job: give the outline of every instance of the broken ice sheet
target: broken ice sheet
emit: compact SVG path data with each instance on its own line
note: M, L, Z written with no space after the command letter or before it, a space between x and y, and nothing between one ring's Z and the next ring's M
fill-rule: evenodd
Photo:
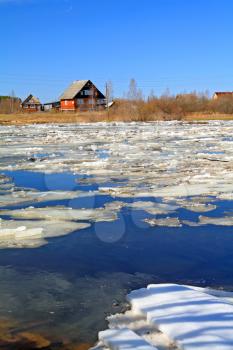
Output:
M91 191L87 192L83 191L52 191L42 192L29 190L17 189L13 189L15 190L1 195L0 200L0 207L3 207L29 203L32 202L44 202L64 200L78 198L94 196L99 192L95 191Z
M210 203L204 203L199 200L201 199L197 199L196 202L193 198L193 200L182 199L178 199L177 201L176 199L176 204L177 204L181 207L193 212L198 212L196 213L205 212L209 212L214 210L218 207L214 204Z
M115 221L117 218L116 208L115 210L110 210L105 208L87 209L74 209L62 206L57 206L55 207L51 207L39 208L29 207L25 209L13 210L1 210L0 213L1 216L9 216L13 218L31 219L36 220L38 219L43 220L67 221L65 222L74 221L78 221L87 220L96 222L101 221Z
M171 213L178 209L178 206L171 205L162 203L146 201L137 201L130 204L127 204L127 207L131 208L134 210L142 210L152 215L167 214Z
M166 217L168 218L154 219L145 219L144 221L150 225L151 226L158 226L175 227L181 227L182 225L182 224L178 218L174 218Z
M189 220L183 220L182 223L188 226L195 227L204 225L208 225L225 226L233 226L233 216L214 217L208 217L200 215L199 218L198 222L194 222Z
M46 220L41 221L19 220L21 221L13 220L4 220L0 219L0 248L6 248L12 247L16 248L31 247L29 248L38 247L47 244L46 238L50 238L55 237L66 235L72 232L76 231L90 227L90 223L72 222L64 222L53 220L52 221Z
M225 196L233 191L233 174L232 170L233 150L232 134L233 122L212 122L202 124L193 124L181 122L129 123L101 123L95 124L63 125L37 125L37 129L30 125L26 126L6 127L2 126L0 143L5 146L0 148L0 169L5 170L14 169L21 169L35 171L41 170L45 173L68 172L85 175L91 174L97 176L96 181L100 183L109 183L114 176L114 182L127 180L122 187L108 192L113 196L128 197L150 197L175 198L197 195L206 195ZM101 153L108 156L100 157ZM39 157L41 153L46 157ZM36 161L28 161L32 158Z
M227 226L233 226L233 216L217 217L211 217L201 216L200 214L199 219L199 223L202 225L210 225Z

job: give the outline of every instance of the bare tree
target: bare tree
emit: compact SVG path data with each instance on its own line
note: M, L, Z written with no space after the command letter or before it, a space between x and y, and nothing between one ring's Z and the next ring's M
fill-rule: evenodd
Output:
M114 97L114 93L113 84L111 80L109 80L108 82L107 80L106 86L106 90L108 98L109 102L112 102Z
M15 110L14 106L15 108L15 99L16 99L14 90L11 91L10 100L10 113L14 113L14 108Z
M154 91L154 89L151 89L150 93L148 97L148 101L150 101L156 98Z
M127 98L130 100L134 101L138 100L142 100L143 98L142 92L141 89L138 89L136 80L135 79L131 79L130 82L129 86L129 90L127 94Z

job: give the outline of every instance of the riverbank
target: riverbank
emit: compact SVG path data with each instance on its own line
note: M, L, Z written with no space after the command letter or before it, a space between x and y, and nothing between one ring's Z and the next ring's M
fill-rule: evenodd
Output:
M35 113L27 114L23 113L11 114L0 114L0 125L17 125L40 124L44 124L48 123L52 124L69 123L84 123L107 122L115 122L146 121L150 121L175 120L179 120L193 122L198 121L202 122L212 120L233 120L233 114L192 114L182 117L169 115L165 118L155 116L147 119L139 120L138 121L136 117L128 116L121 117L120 115L114 114L109 115L105 112L93 112L89 113L88 112L84 113Z

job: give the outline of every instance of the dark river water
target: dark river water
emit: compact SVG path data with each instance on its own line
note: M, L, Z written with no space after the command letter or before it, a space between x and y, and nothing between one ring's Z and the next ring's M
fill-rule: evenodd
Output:
M233 236L232 227L207 225L198 227L183 226L178 228L160 227L152 227L142 222L143 218L153 217L143 211L135 211L123 208L117 221L96 223L89 228L58 238L50 239L48 245L35 249L5 249L0 251L0 318L11 322L10 330L16 332L30 331L44 336L54 344L95 344L98 331L106 327L105 316L120 311L125 308L125 296L130 290L145 286L149 283L166 282L175 282L203 286L222 287L233 291ZM53 190L80 190L87 191L97 189L99 184L83 184L77 175L67 174L57 174L47 175L31 172L20 171L4 173L13 177L16 186L46 191L49 182ZM32 204L36 207L42 207L58 205L66 205L75 208L87 208L100 207L113 200L110 196L97 196L93 199L88 197L75 200ZM222 201L215 211L208 213L208 216L219 216L232 209L232 202ZM199 213L194 213L184 209L179 209L179 218L197 221ZM155 198L137 199L155 201ZM123 199L129 203L132 199Z

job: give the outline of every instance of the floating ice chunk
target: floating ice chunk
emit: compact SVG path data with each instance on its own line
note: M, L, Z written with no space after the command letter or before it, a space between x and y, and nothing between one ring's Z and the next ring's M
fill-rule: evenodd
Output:
M185 225L192 227L196 227L201 226L200 222L195 222L188 220L182 220L182 223Z
M15 205L27 203L32 202L43 202L63 200L70 199L86 197L94 196L96 193L96 191L85 192L83 191L51 191L43 192L35 191L17 190L19 191L15 191L1 195L0 200L0 207Z
M114 221L117 219L117 215L114 211L103 208L91 209L74 209L62 206L58 206L56 207L51 207L39 208L29 207L25 209L13 210L1 210L0 215L5 216L10 216L13 218L34 219L58 221L76 221L88 220L97 222L102 221Z
M13 247L38 247L43 245L47 243L46 238L56 237L66 235L72 232L76 231L90 227L90 224L86 223L76 222L45 221L27 221L23 220L18 221L10 220L0 220L0 248Z
M201 203L197 201L193 201L187 200L182 199L175 202L178 204L183 208L187 209L187 210L200 213L201 212L209 212L214 210L218 207L216 205L209 203Z
M107 203L103 206L108 210L111 210L118 211L124 207L127 206L127 203L118 201L115 201Z
M228 226L233 226L233 218L232 216L218 217L211 217L199 216L199 223L202 225L211 225Z
M135 210L143 210L148 213L153 215L166 214L173 212L178 209L178 206L175 206L162 203L146 201L139 201L126 205L129 207Z
M233 192L229 192L231 193L223 193L219 195L218 196L219 199L224 200L229 200L233 201Z
M181 227L182 225L182 224L178 218L174 218L166 217L168 218L154 219L146 219L143 221L147 223L151 226L158 226L175 227Z

